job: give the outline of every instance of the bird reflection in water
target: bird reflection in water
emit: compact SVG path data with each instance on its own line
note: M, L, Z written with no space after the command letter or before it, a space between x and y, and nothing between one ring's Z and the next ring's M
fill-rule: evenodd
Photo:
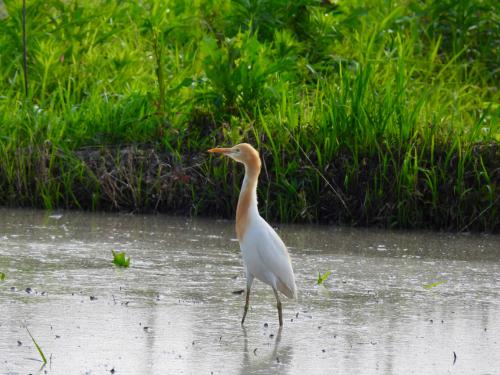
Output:
M265 349L269 347L261 345L254 348L251 346L249 347L249 339L247 331L245 327L242 328L243 334L243 356L239 374L254 374L287 373L291 366L293 355L293 347L289 345L282 346L282 327L279 328L275 336L270 334L269 339L274 341L270 355ZM257 337L253 336L254 340Z

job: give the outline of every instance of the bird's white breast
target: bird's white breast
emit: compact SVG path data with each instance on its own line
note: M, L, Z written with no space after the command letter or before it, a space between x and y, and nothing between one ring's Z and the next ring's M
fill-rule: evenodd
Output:
M240 242L240 246L247 271L260 280L276 288L278 287L280 282L287 285L291 290L295 290L295 284L293 271L289 256L286 247L280 238L264 219L259 217L252 220L245 235Z

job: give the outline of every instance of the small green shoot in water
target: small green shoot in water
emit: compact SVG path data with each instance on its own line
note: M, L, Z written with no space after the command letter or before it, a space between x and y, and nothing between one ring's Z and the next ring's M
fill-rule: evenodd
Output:
M440 281L429 284L423 285L423 288L427 290L429 290L433 288L446 282L448 281L446 280L442 280L444 281Z
M322 285L328 278L331 273L332 272L328 271L323 274L323 276L319 271L318 274L317 285Z
M113 258L114 256L113 263L116 265L122 267L129 267L130 261L130 257L128 257L126 258L125 252L118 252L118 253L112 250Z
M47 362L46 358L42 350L35 340L31 333L30 332L27 327L25 327L34 344L40 355L44 364L48 363Z
M6 277L5 273L1 272L0 273L0 281L6 280L5 279Z

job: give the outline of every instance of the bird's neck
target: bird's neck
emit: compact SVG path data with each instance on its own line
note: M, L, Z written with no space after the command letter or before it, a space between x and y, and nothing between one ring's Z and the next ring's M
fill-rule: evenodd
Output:
M260 171L260 159L258 162L245 164L245 174L240 193L236 213L236 233L239 241L242 240L252 219L259 216L257 201L257 184Z

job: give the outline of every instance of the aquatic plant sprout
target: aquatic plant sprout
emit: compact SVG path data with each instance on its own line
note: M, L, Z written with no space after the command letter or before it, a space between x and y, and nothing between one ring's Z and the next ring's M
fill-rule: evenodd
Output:
M124 267L125 268L129 267L130 263L130 256L128 257L127 258L125 252L115 252L113 249L112 251L113 256L113 260L112 262L116 265L120 267Z
M447 282L447 280L442 280L444 281L439 281L432 283L423 285L423 288L427 290L429 290L438 286Z
M331 271L327 271L323 274L322 275L319 271L318 274L318 278L316 284L319 285L323 285L326 280L327 280L331 273Z
M29 330L27 326L25 326L26 330L31 338L39 354L42 359L43 363L46 364L47 362L47 360L41 348L38 344L33 336Z

